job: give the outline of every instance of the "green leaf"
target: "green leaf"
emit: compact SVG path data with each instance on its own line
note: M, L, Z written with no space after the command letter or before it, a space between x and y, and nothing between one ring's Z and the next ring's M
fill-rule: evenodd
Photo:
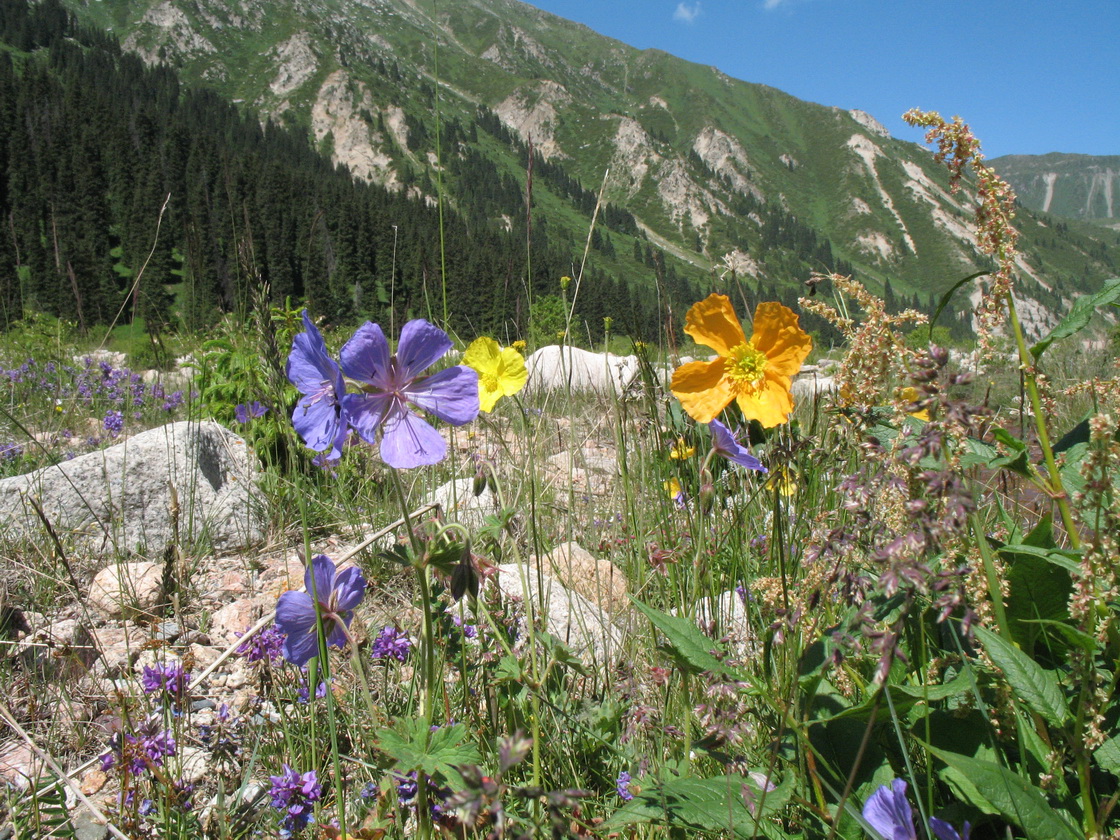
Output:
M1052 343L1057 340L1076 334L1087 326L1092 316L1099 307L1115 303L1120 297L1120 278L1112 278L1105 281L1101 291L1093 295L1076 298L1069 313L1045 336L1029 349L1036 363Z
M1062 621L1069 618L1068 604L1073 585L1071 573L1078 568L1071 553L1052 548L1029 545L1025 543L1002 546L998 551L1008 564L1006 574L1008 585L1007 614L1014 640L1019 643L1024 651L1033 652L1041 627L1031 622L1042 620ZM1038 533L1042 522L1024 540L1040 540L1046 535Z
M1062 621L1042 619L1028 620L1024 619L1021 623L1035 625L1044 629L1048 628L1052 629L1062 636L1068 644L1081 649L1090 654L1095 654L1100 648L1100 644L1095 637L1073 626Z
M1007 447L1010 452L1006 455L999 454L988 463L991 468L1005 468L1024 477L1031 478L1036 474L1029 460L1027 445L1002 428L997 427L992 430L993 436Z
M1025 653L998 635L982 627L975 627L975 633L994 663L1001 669L1019 698L1051 724L1061 726L1069 716L1070 712L1059 682L1054 672L1044 669Z
M709 651L720 648L716 642L704 634L689 619L669 615L644 604L631 597L632 602L666 637L670 654L682 670L694 674L709 672L717 674L729 674L733 671Z
M737 838L750 838L766 833L767 822L765 818L784 806L792 793L792 777L788 778L774 790L763 793L757 781L750 776L733 774L706 779L684 777L653 784L636 795L603 825L609 832L636 823L654 823L675 828L718 832L730 830ZM762 803L761 813L754 815L746 802L745 791L753 801Z
M459 780L459 775L456 766L481 763L481 756L473 744L465 743L469 733L465 725L461 724L439 728L428 732L423 720L417 719L409 722L401 733L390 729L381 730L377 735L381 749L396 761L398 771L405 772L418 771L452 781Z
M932 340L933 329L941 313L946 307L957 290L966 284L980 277L989 275L991 272L987 270L981 270L965 277L956 283L942 296L934 313L930 320L928 338Z
M1098 766L1107 771L1115 775L1120 776L1120 735L1117 735L1105 742L1094 751L1093 756Z
M997 764L927 746L930 752L959 774L982 798L983 802L971 803L984 810L984 803L996 810L1005 819L1020 827L1029 840L1084 840L1084 835L1066 820L1050 804L1041 791L1011 771Z
M1037 558L1045 561L1069 572L1080 572L1080 567L1078 560L1081 552L1069 550L1046 549L1024 544L1008 544L997 549L998 553L1012 559L1016 555L1023 555Z

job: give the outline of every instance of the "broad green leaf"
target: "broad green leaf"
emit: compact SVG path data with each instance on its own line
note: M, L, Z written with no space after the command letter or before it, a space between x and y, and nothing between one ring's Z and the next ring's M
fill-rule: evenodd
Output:
M1053 548L1030 545L1025 543L1002 546L998 551L1007 563L1007 578L1008 586L1007 613L1014 639L1028 653L1033 652L1041 627L1033 622L1040 620L1062 621L1069 618L1068 604L1073 584L1071 574L1078 567L1073 559L1076 555ZM1024 540L1041 539L1046 535L1036 533L1041 524Z
M719 648L718 644L700 631L698 627L686 618L668 615L631 598L636 607L663 633L667 640L669 652L682 670L695 674L707 672L722 674L731 673L730 669L709 651Z
M1005 819L1020 827L1029 840L1084 840L1084 834L1064 819L1056 809L1052 807L1041 791L1008 769L993 763L929 747L930 752L967 780L983 799ZM978 807L982 807L980 803L973 802Z
M1120 735L1117 735L1102 744L1093 754L1096 763L1103 769L1115 775L1120 776Z
M986 814L994 815L999 813L999 809L994 806L982 795L968 775L951 766L946 766L939 771L938 775L951 788L955 798L976 808Z
M938 701L964 694L972 689L972 678L967 671L961 671L950 682L932 686L908 685L891 685L892 697L897 693L918 700Z
M1069 708L1056 675L1040 666L1029 656L1002 637L982 627L975 627L975 633L996 666L1001 669L1018 697L1051 724L1061 726L1069 716Z
M1041 619L1031 620L1024 619L1022 623L1028 625L1035 625L1043 629L1051 629L1063 637L1068 644L1081 649L1090 654L1094 654L1100 649L1100 644L1095 637L1073 626L1062 621Z
M708 831L731 831L737 838L752 838L761 834L768 835L766 818L786 804L792 792L792 777L788 778L774 790L763 793L757 781L750 776L734 774L706 779L684 777L651 784L615 813L603 826L608 832L637 823L654 823L675 828ZM751 813L753 802L763 804L757 815ZM753 800L752 805L747 804L748 797Z
M1082 465L1090 450L1089 444L1084 442L1074 444L1064 451L1059 471L1066 494L1071 494L1083 491L1086 483L1085 479L1081 472Z
M1031 347L1030 351L1036 362L1054 341L1076 334L1087 326L1092 316L1100 307L1115 303L1120 297L1120 278L1112 278L1104 282L1102 290L1095 294L1076 298L1069 313L1045 336L1041 340Z
M995 427L992 432L993 436L1010 451L1007 455L999 454L988 463L991 468L1005 468L1024 477L1030 478L1034 476L1035 472L1029 460L1027 445L1000 427Z
M1021 544L1010 544L999 547L997 551L1006 557L1012 557L1017 554L1038 558L1070 572L1080 572L1080 567L1077 560L1080 556L1080 552L1069 550L1039 548L1031 545Z

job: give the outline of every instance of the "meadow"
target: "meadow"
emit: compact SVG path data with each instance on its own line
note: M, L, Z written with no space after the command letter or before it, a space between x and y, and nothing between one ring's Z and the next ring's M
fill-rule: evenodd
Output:
M131 560L127 551L98 557L64 534L0 538L4 757L22 748L37 773L3 788L4 836L167 838L623 837L912 838L1120 838L1120 740L1114 696L1120 669L1116 556L1120 537L1120 386L1114 345L1083 343L1094 314L1120 301L1120 279L1081 299L1048 334L1028 343L1014 311L1013 197L981 162L966 126L914 113L957 178L968 168L979 186L978 239L994 265L956 293L983 288L973 352L929 343L936 330L919 312L894 313L851 277L814 277L800 306L838 327L843 345L816 347L792 309L764 300L751 312L734 276L679 317L688 339L678 346L631 343L605 325L604 349L632 352L638 373L624 388L574 389L564 370L549 389L528 380L524 344L448 334L426 319L330 330L299 306L258 303L249 319L223 321L205 341L175 347L188 372L146 376L91 348L67 325L33 318L0 341L0 469L9 477L65 460L175 419L216 420L242 435L255 454L266 541L236 555L219 555L188 535L163 555L165 601L121 619L139 633L115 668L97 667L75 645L27 646L38 628L62 618L103 629L85 591L95 571ZM213 576L241 576L252 606L231 643L222 644ZM556 280L561 301L578 294L580 278Z

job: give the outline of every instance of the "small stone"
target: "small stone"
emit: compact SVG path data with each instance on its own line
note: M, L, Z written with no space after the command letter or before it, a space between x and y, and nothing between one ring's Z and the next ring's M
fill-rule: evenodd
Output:
M99 822L97 818L85 808L81 808L72 818L75 840L103 840L109 836L109 832L107 826Z
M150 560L117 564L103 569L96 575L90 588L89 603L108 617L119 617L150 613L161 603L163 594L163 568Z
M16 742L8 745L6 749L0 752L0 779L5 781L24 791L28 790L31 782L38 778L43 769L41 760L27 745L21 742Z
M153 637L157 639L172 642L176 640L181 634L181 628L177 621L169 620L158 623L153 629Z
M107 782L108 778L106 773L98 769L92 769L84 775L80 784L80 789L83 794L87 796L91 796L101 790Z
M210 630L215 636L228 644L238 638L238 634L244 633L258 620L261 613L261 606L256 600L249 598L241 598L226 605L212 614Z
M214 709L216 706L213 700L207 698L204 698L193 701L191 704L191 708L192 712L200 712L205 710Z

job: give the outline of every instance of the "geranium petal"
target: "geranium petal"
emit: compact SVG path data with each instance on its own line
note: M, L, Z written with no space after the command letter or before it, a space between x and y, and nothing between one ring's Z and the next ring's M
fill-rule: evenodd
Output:
M891 786L882 786L868 798L863 808L862 814L865 820L886 840L916 840L916 831L913 823L912 810L905 796L907 785L903 779L894 779Z
M754 316L752 342L754 347L767 356L767 371L790 377L797 374L812 347L811 337L800 328L798 315L780 303L765 302L758 305Z
M327 641L328 646L332 646L342 649L348 640L344 627L333 620L331 624L333 628L328 636ZM346 627L348 628L353 614L347 614L342 616Z
M380 450L381 458L391 467L405 469L434 464L442 460L446 453L446 444L437 431L422 418L405 409L391 412L384 422Z
M296 665L303 665L317 654L316 614L310 595L303 592L288 591L282 594L277 603L275 625L287 635L282 650L286 659Z
M729 429L724 424L717 420L709 422L709 429L712 435L713 447L716 452L730 461L746 468L759 471L764 473L768 471L758 459L751 455L748 449L740 444Z
M326 555L314 555L311 563L305 570L305 591L322 604L329 602L330 594L335 586L336 566Z
M358 606L364 595L366 588L366 581L360 569L354 567L350 567L337 574L334 584L336 594L334 602L337 610L342 611L349 611Z
M322 398L315 400L305 396L297 404L292 417L293 426L308 447L315 451L323 451L335 445L340 433L340 427L344 428L339 405Z
M705 300L695 303L689 310L686 316L684 331L699 344L712 348L721 356L727 356L733 348L745 343L746 337L739 320L728 297L724 295L712 294Z
M343 410L350 425L366 443L373 445L377 442L376 433L386 414L394 403L396 398L388 394L372 394L356 393L347 395L343 401Z
M683 409L696 421L702 423L710 423L730 403L734 396L731 384L724 376L725 363L723 357L709 362L699 361L691 362L681 366L674 372L671 383L671 392L681 403Z
M445 332L423 319L415 319L405 324L401 331L397 352L398 373L402 382L407 382L417 377L452 348L452 342Z
M321 392L323 381L329 381L338 389L342 386L338 365L330 358L323 338L305 310L302 315L304 330L293 338L292 348L285 367L285 373L302 395L315 394Z
M409 401L453 425L462 425L475 419L478 415L480 400L477 371L465 366L458 365L420 379L408 385L403 392Z
M737 398L737 402L747 420L758 420L762 426L768 428L786 423L793 408L793 403L788 377L772 376L767 369L766 375L758 387L749 392L740 393Z
M343 372L350 378L367 383L386 390L391 389L390 356L388 341L378 325L368 321L359 327L343 347L340 354Z

